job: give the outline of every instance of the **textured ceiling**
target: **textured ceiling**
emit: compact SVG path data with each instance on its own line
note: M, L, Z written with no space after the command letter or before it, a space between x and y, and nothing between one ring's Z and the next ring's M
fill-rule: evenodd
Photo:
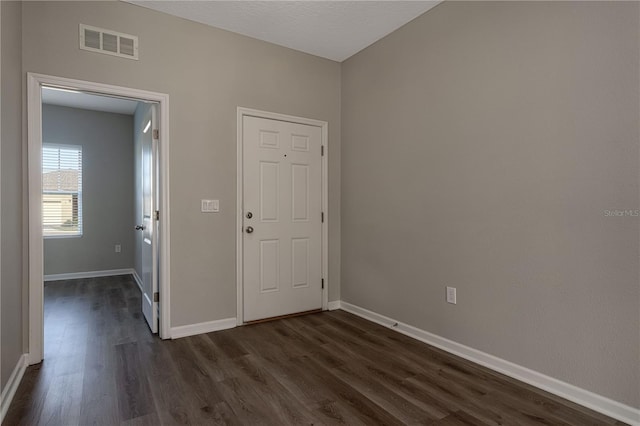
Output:
M208 1L126 0L134 4L269 42L318 56L341 62L440 3L440 1L366 1L252 1L248 0L230 1Z

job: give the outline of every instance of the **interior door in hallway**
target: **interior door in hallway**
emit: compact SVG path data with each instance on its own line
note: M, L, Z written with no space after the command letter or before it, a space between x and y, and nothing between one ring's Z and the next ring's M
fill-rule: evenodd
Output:
M141 245L142 273L142 309L145 319L153 333L158 333L158 238L158 226L156 214L158 210L157 163L156 111L156 105L151 105L144 120L143 134L141 138L141 179L142 215L136 228L140 232L138 238L142 239Z
M322 224L321 220L322 206L321 127L268 119L246 116L243 120L243 318L245 322L319 309L322 307Z

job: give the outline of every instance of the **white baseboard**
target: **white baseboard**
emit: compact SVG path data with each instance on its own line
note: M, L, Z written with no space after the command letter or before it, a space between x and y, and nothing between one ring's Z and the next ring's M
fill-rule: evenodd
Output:
M8 411L10 405L20 384L28 364L28 354L22 354L20 357L5 387L2 391L0 398L0 423L1 425Z
M92 271L71 273L55 274L44 275L44 282L51 281L88 278L103 277L123 275L133 274L135 271L131 268L126 269L120 269L97 271Z
M172 327L170 334L171 339L175 339L195 335L229 329L237 326L237 319L234 317L214 321L206 322L183 326L176 327Z
M332 301L328 302L328 304L327 309L330 311L337 310L341 308L341 303L338 299L338 301Z
M132 269L132 274L136 283L139 288L141 293L144 293L143 289L142 280L137 273L138 272L134 269Z
M636 426L640 426L640 410L551 377L519 365L420 329L346 302L342 301L338 303L341 309L371 321L390 328L398 332L426 343L508 376L536 387L628 424Z

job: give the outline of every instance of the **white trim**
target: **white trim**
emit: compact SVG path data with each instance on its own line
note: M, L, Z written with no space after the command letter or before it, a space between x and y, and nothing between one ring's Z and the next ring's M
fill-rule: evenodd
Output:
M237 186L236 191L236 269L237 305L236 318L238 326L242 325L244 316L243 303L243 284L244 280L243 271L243 234L242 230L243 224L243 151L242 147L243 137L243 114L240 107L237 108L237 138L236 171L237 175L236 182Z
M634 426L640 425L640 410L562 381L503 359L453 341L360 307L346 302L340 301L341 309L371 321L390 328L398 332L498 372L581 405L590 409Z
M324 280L324 288L322 294L322 310L328 310L329 285L330 285L329 274L329 224L330 222L328 188L329 184L328 165L329 152L330 152L328 140L328 122L319 122L322 132L322 139L321 143L323 147L323 156L321 157L322 189L322 209L323 213L322 234L322 276Z
M130 270L132 271L131 273L140 291L140 292L144 294L142 282L142 280L137 273L138 272L134 269Z
M33 73L27 73L27 116L28 130L27 134L28 156L29 244L29 364L42 362L44 345L43 330L43 242L41 222L41 163L42 138L41 87L45 85L94 93L120 96L159 104L160 115L159 119L160 169L160 210L161 214L159 244L160 250L159 290L161 295L160 310L161 317L159 337L165 339L170 337L170 246L169 161L169 96L166 94L79 80Z
M337 300L339 301L334 301L328 302L328 306L327 310L331 311L341 309L341 301Z
M200 323L175 327L171 329L171 338L174 339L212 332L235 328L237 321L235 317Z
M29 256L28 260L29 272L29 364L39 363L43 358L44 353L43 294L43 243L41 209L41 174L42 141L41 84L33 75L28 74L27 79L28 165L28 201L29 207L28 211L29 223Z
M321 143L324 147L324 154L321 158L322 166L322 210L324 214L324 221L322 225L322 276L325 284L322 294L322 310L328 310L328 291L329 287L328 260L328 234L329 224L328 193L328 122L277 113L270 112L241 107L237 107L237 190L236 197L237 203L236 226L236 274L237 296L237 325L244 325L243 318L243 234L242 230L243 222L243 153L242 149L243 139L243 116L249 116L289 122L319 127L321 128Z
M159 137L158 141L159 147L158 151L159 161L160 187L158 188L160 213L159 226L160 230L159 251L159 271L158 281L160 298L159 315L160 313L159 336L163 339L170 338L171 321L170 302L171 293L170 278L170 200L170 184L169 137L170 133L169 124L169 95L162 95L157 110Z
M2 423L18 388L28 365L28 354L24 354L19 357L18 361L1 394L0 399L0 424Z
M125 275L131 274L132 275L136 272L131 268L127 269L118 269L110 270L92 271L71 273L53 274L44 275L44 282L62 280L79 279L88 278L103 277Z
M1 41L1 35L2 31L0 31L0 63L2 58L1 49L2 44ZM1 318L1 314L0 316L0 343L2 340L2 333ZM1 282L0 283L0 308L2 305L2 295L1 286L2 288ZM4 416L2 413L5 411L3 409L0 413L0 424L1 426ZM2 202L1 189L0 191L0 212L2 210L1 206ZM0 120L0 139L2 139L1 123L1 118ZM0 400L0 408L2 408L2 401L5 401L3 396ZM2 355L0 350L0 367L2 364ZM23 333L23 324L21 320L21 328L20 332ZM2 81L1 74L1 64L0 67L0 82ZM1 243L0 246L0 260L2 259L1 250ZM0 7L0 24L1 22L1 13L2 7ZM0 118L2 117L1 110L1 101L0 104ZM0 281L1 281L2 273L1 272L1 266L0 267ZM2 241L1 232L0 233L0 241ZM0 224L1 226L1 215L0 213ZM2 264L1 260L0 261L0 265ZM1 175L1 169L0 171L0 177Z

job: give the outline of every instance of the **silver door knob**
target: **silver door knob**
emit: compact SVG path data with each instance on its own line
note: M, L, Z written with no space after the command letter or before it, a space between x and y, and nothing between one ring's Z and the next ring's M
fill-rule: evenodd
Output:
M249 226L246 228L246 232L249 233L253 233L254 229L253 227Z
M135 230L140 231L144 230L145 228L144 226L140 225L136 225L135 228Z

